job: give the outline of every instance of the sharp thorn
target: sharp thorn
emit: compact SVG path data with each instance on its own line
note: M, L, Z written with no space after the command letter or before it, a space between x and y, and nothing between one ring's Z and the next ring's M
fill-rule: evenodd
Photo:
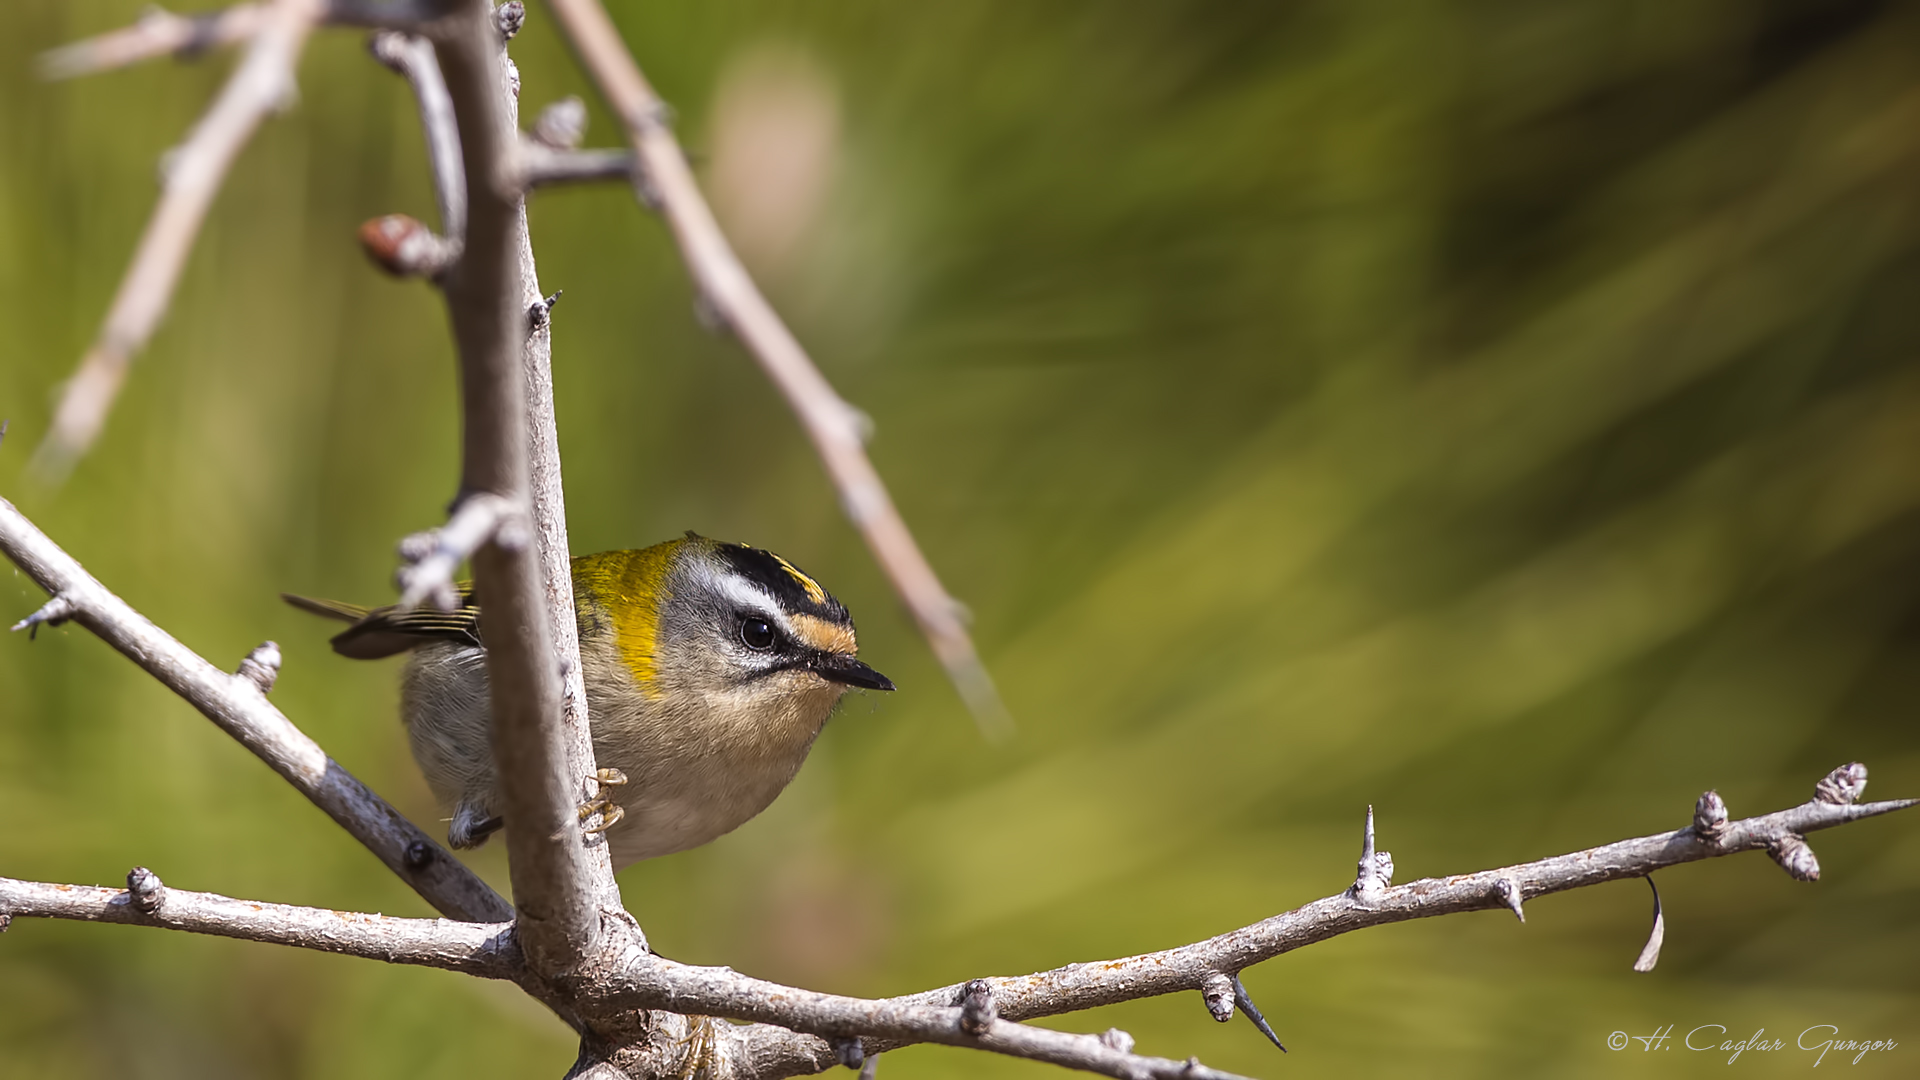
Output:
M1502 878L1494 886L1494 895L1515 914L1518 920L1524 924L1526 920L1523 907L1521 889L1512 879Z
M1653 893L1654 909L1654 921L1649 937L1638 958L1633 965L1633 971L1644 973L1652 971L1658 962L1664 939L1664 919L1661 899L1657 888L1650 874L1646 878Z
M1288 1049L1283 1045L1268 1022L1248 994L1239 976L1236 974L1231 977L1237 1006L1242 1013L1284 1054Z

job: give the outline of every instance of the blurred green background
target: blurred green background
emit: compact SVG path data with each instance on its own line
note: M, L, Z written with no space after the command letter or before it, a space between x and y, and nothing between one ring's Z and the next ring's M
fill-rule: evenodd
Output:
M1348 884L1369 802L1404 880L1509 863L1684 824L1698 792L1716 786L1739 815L1798 803L1831 766L1865 760L1876 796L1920 795L1920 468L1920 9L1840 0L1125 4L611 3L615 18L665 96L726 225L831 380L877 422L874 459L947 584L963 599L1020 730L1003 748L982 741L848 524L790 415L735 344L704 332L666 233L619 188L543 192L530 210L544 287L561 289L554 362L575 550L640 546L688 529L773 547L824 580L860 618L863 653L903 690L849 700L791 790L764 816L710 847L627 870L625 899L668 955L870 996L1176 945L1312 900ZM62 489L38 488L22 471L152 209L156 164L217 91L231 56L43 84L36 53L137 17L139 0L11 0L0 60L0 490L133 605L223 667L269 637L287 654L275 701L345 765L437 832L395 715L394 668L333 657L326 626L278 603L280 589L375 602L389 594L395 539L436 522L456 480L454 369L438 297L370 270L353 241L363 219L432 208L410 97L348 31L322 32L301 65L301 100L248 147L215 206L163 329L135 367L102 441ZM1606 1049L1608 1034L1711 1024L1793 1038L1815 1023L1904 1045L1858 1066L1863 1075L1911 1075L1920 1050L1920 821L1892 817L1815 837L1825 879L1800 886L1757 854L1664 873L1670 930L1657 972L1629 971L1649 924L1646 888L1632 881L1533 902L1526 926L1493 912L1372 930L1264 964L1245 980L1293 1051L1283 1059L1244 1021L1215 1026L1193 994L1060 1019L1062 1027L1131 1029L1143 1050L1265 1076L1686 1075L1724 1067L1723 1054ZM142 929L18 921L0 942L0 1077L558 1077L574 1053L563 1027L511 990L445 974ZM0 875L105 883L144 863L176 887L417 916L427 907L237 745L86 632L0 639ZM527 112L586 86L538 5L516 46ZM888 1055L882 1077L1058 1076L1053 1069L930 1047ZM23 618L44 596L10 572L0 619ZM1748 1074L1799 1073L1811 1054L1743 1055ZM503 884L498 844L472 862ZM597 101L593 143L616 141Z

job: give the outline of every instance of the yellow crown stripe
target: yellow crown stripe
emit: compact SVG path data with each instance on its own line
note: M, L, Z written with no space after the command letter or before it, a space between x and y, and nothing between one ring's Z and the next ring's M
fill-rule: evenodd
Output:
M824 605L827 601L827 595L824 589L810 577L799 570L778 554L768 552L791 577L802 586L811 601Z

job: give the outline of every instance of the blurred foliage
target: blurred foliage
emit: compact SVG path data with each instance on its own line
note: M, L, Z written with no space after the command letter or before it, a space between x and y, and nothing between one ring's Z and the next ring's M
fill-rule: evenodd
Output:
M827 375L878 422L873 455L949 587L971 604L981 645L1021 726L1011 746L984 745L892 599L779 400L733 343L704 332L665 232L617 188L542 193L530 211L545 286L557 289L556 378L575 549L639 546L688 528L772 546L822 578L860 616L865 654L904 690L850 701L787 796L735 836L625 873L626 900L668 955L870 996L1166 946L1227 929L1344 887L1370 802L1404 880L1507 863L1680 825L1710 785L1741 815L1800 802L1830 766L1865 760L1878 796L1919 794L1920 547L1920 9L1850 0L1178 4L618 3L610 5L708 174L724 173L721 90L758 56L810 85L819 195L774 243L741 242ZM163 331L135 368L102 442L61 490L36 489L21 472L57 389L95 330L152 203L155 161L191 125L232 63L225 55L46 85L31 73L36 52L135 18L138 0L14 0L0 54L1 491L139 609L220 664L273 637L288 655L275 701L344 763L423 823L438 818L394 722L393 669L331 656L325 627L278 604L279 589L372 600L387 594L395 538L435 522L455 482L454 368L438 298L364 266L352 230L374 214L431 211L411 101L345 31L320 34L301 68L302 99L247 149L214 210ZM1146 1051L1264 1075L1690 1075L1716 1055L1606 1050L1607 1034L1714 1023L1787 1037L1815 1023L1908 1044L1860 1069L1908 1074L1920 1039L1920 831L1896 817L1817 836L1825 880L1799 886L1755 854L1665 873L1670 932L1657 973L1629 972L1649 920L1644 887L1629 882L1534 902L1525 928L1494 912L1368 931L1254 968L1246 980L1294 1052L1283 1060L1245 1022L1214 1026L1191 994L1059 1020L1076 1029L1129 1028ZM19 921L0 942L0 1076L559 1076L573 1053L564 1029L508 989L432 972L134 929ZM109 883L138 862L179 886L282 901L423 915L424 905L246 753L81 629L0 640L0 874ZM516 48L529 109L586 87L538 6ZM1048 1069L933 1048L890 1054L883 1076L1052 1076ZM17 573L2 593L9 623L43 600ZM1768 1076L1811 1064L1793 1050L1741 1059ZM502 883L500 851L473 862Z

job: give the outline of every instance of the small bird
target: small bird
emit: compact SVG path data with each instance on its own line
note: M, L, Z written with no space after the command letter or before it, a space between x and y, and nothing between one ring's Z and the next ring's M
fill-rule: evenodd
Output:
M582 807L582 817L599 810L615 867L689 849L728 833L766 808L793 778L835 706L851 687L891 692L894 683L858 659L854 624L846 609L811 577L770 551L689 534L642 550L606 551L571 559L583 677L602 796ZM476 848L503 825L489 738L490 712L481 609L469 583L461 585L458 610L368 608L287 594L283 598L298 608L354 624L331 640L337 654L368 660L409 652L401 683L402 714L415 758L436 796L453 811L447 839L453 848Z

